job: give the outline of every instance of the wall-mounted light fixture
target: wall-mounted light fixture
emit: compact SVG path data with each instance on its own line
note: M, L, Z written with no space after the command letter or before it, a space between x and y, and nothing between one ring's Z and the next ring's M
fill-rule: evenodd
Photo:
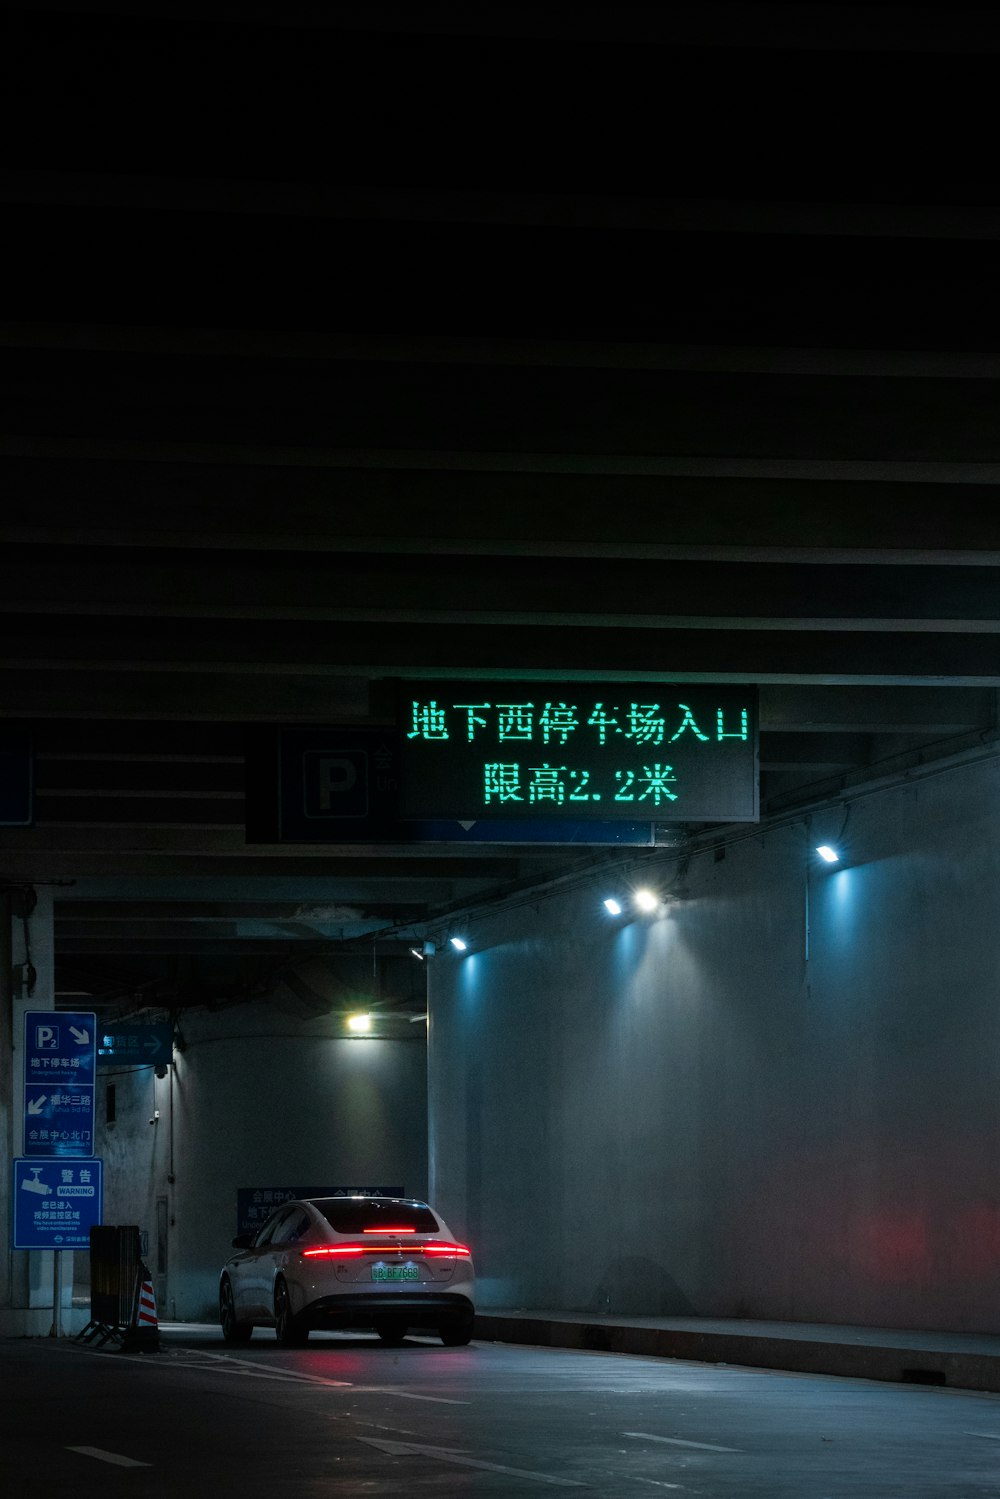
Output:
M844 842L851 811L851 807L849 803L844 807L842 821L838 832L831 840L814 846L816 855L826 864L832 865L842 862L849 854ZM807 837L811 832L811 826L807 819Z
M372 1016L367 1013L350 1014L347 1018L347 1027L352 1033L361 1034L367 1033L371 1030L372 1022Z
M637 909L643 912L650 913L659 909L661 902L660 896L652 890L647 888L640 888L631 892L631 901ZM616 917L625 915L624 896L620 898L610 896L603 899L604 910L611 916Z
M452 936L448 939L455 950L459 952L463 952L467 950L468 944L461 936Z

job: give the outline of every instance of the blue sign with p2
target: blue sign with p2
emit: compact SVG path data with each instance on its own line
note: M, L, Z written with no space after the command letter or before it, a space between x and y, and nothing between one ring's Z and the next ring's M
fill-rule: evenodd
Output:
M23 1151L26 1156L93 1156L94 1147L96 1055L96 1015L91 1012L47 1011L29 1011L25 1013L23 1064Z

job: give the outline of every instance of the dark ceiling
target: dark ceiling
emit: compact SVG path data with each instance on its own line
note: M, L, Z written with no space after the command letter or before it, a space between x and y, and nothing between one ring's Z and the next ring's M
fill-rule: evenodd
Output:
M57 884L57 988L104 1005L184 1005L264 991L282 976L320 1004L319 966L352 993L381 954L386 1004L411 1002L419 964L392 960L455 910L624 858L647 863L726 829L661 825L658 849L398 842L288 845L247 839L245 752L254 725L392 728L395 678L473 675L760 684L761 816L775 819L997 741L1000 453L1000 210L993 112L1000 17L975 7L743 4L624 6L42 3L4 6L3 276L0 728L31 730L37 776L34 826L0 829L0 880Z

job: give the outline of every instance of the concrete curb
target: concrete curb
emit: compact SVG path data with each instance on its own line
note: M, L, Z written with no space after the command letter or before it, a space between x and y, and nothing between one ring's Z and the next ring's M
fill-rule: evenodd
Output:
M772 1336L631 1325L604 1321L572 1321L525 1314L492 1315L488 1312L476 1314L474 1337L481 1340L672 1358L691 1361L907 1383L938 1385L1000 1393L1000 1357L973 1353Z

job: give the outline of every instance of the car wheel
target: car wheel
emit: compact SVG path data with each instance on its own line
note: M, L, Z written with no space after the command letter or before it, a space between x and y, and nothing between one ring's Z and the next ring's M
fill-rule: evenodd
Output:
M470 1311L455 1314L439 1325L439 1335L444 1346L451 1347L466 1346L471 1341L474 1324L474 1316Z
M234 1297L231 1283L227 1277L222 1282L220 1288L220 1321L223 1337L226 1342L235 1344L246 1343L251 1339L253 1331L253 1323L241 1321L237 1318Z
M293 1316L287 1284L280 1278L276 1283L274 1291L274 1304L276 1337L279 1344L286 1347L300 1346L308 1340L309 1330L299 1317Z
M381 1341L391 1346L399 1346L404 1340L407 1329L406 1324L396 1318L388 1319L382 1319L375 1323L375 1329Z

